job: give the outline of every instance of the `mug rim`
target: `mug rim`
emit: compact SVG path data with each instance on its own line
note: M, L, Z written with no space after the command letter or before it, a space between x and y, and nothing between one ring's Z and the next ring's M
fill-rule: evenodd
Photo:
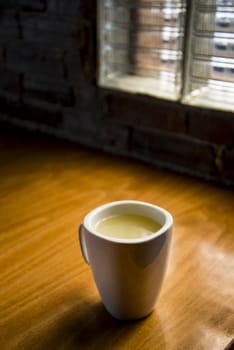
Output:
M135 244L150 241L168 231L168 229L172 228L173 224L173 216L165 209L161 207L148 202L141 201L135 200L120 200L118 201L113 201L99 206L92 210L84 217L83 224L86 229L92 234L98 237L111 242L127 244ZM130 204L128 205L135 204L140 205L154 209L163 214L165 218L165 222L159 230L147 236L142 237L138 238L121 238L106 236L102 234L95 230L95 228L91 225L91 221L94 216L105 209L124 204L123 205Z

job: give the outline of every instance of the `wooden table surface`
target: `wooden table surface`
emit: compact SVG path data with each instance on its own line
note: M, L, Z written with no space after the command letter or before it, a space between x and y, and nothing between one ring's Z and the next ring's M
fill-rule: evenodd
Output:
M141 349L145 350L200 349L219 350L231 347L234 331L234 194L230 189L167 171L160 170L148 165L96 152L44 137L10 132L7 136L1 136L0 147L0 216L1 280L0 349L50 349ZM154 312L146 319L135 322L123 322L115 320L107 313L102 305L89 268L83 261L77 240L77 228L83 217L88 211L101 204L119 199L130 199L146 201L162 206L172 213L175 222L171 255L167 276Z

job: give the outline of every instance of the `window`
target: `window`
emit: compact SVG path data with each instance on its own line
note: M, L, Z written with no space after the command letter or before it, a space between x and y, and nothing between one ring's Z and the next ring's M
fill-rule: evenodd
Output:
M191 2L190 25L189 32L187 66L185 78L185 93L183 99L185 103L210 107L215 107L219 109L228 110L233 109L234 102L234 15L233 0L201 0Z
M144 0L100 0L99 5L99 33L100 53L99 82L101 86L137 93L147 94L161 98L182 102L186 104L211 107L232 111L234 95L234 0L201 0L188 2L181 0L156 0L152 1Z

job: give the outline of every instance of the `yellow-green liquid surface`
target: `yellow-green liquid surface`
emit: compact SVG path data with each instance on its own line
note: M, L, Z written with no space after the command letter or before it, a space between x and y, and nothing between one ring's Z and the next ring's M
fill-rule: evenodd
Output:
M155 221L149 218L143 216L126 214L110 216L98 222L95 228L97 232L98 232L105 236L118 238L133 239L148 236L154 233L160 229L162 225Z

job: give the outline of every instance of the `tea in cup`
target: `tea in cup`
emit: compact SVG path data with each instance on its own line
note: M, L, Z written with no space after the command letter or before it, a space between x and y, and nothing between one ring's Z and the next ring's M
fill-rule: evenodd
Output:
M86 262L90 265L96 285L103 303L109 313L116 318L126 320L135 320L149 315L153 310L164 278L167 265L171 239L173 219L170 213L164 209L155 205L145 202L129 200L113 202L101 206L93 210L87 214L79 228L79 236L81 251Z

